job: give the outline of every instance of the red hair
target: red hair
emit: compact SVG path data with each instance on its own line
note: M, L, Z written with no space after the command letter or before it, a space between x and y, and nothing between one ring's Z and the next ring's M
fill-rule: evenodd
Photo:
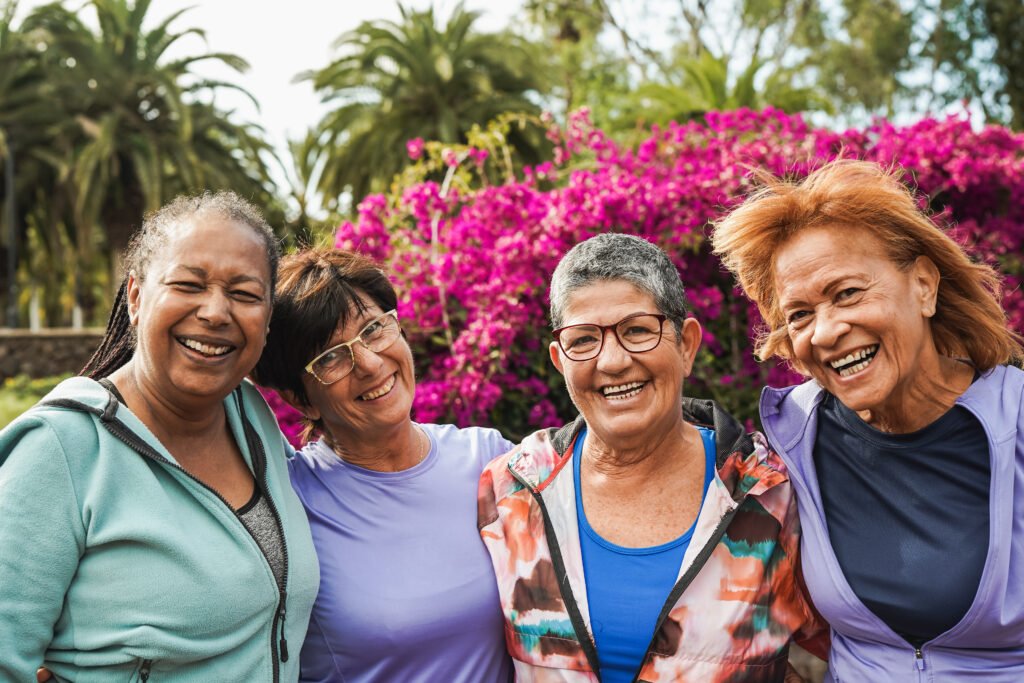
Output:
M756 303L769 329L757 340L756 353L762 358L776 356L790 361L793 351L785 321L777 302L775 256L780 246L801 230L818 227L865 230L879 240L894 263L906 269L920 256L929 257L941 274L935 315L931 320L933 338L940 355L969 358L978 370L984 371L1024 355L1020 336L1009 328L1001 303L1001 276L990 266L972 261L964 250L919 209L913 193L900 182L898 169L885 169L874 163L850 160L835 160L818 169L801 181L788 181L764 172L754 172L763 186L716 225L712 239L714 251L737 278L745 293Z

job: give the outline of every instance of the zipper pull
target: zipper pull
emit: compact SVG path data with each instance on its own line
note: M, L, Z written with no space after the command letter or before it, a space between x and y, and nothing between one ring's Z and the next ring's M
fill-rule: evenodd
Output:
M281 662L287 662L289 658L287 642L285 634L285 619L286 615L285 598L283 595L280 609L281 633L279 645L280 659Z
M915 648L915 662L917 667L919 671L923 671L925 669L925 665L922 652L920 648Z
M142 665L139 670L140 680L142 683L146 683L149 679L152 664L154 660L148 659L143 661Z

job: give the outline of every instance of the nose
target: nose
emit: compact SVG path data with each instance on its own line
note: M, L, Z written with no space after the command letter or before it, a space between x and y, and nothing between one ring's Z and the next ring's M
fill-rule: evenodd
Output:
M632 363L632 355L620 343L616 335L610 330L604 330L603 346L596 360L598 370L611 375L618 374Z
M826 348L832 347L850 329L850 325L844 321L831 309L826 309L815 312L814 327L810 342L815 346Z
M223 292L217 288L212 287L207 290L200 304L196 313L197 317L201 320L212 326L218 326L226 324L230 321L231 315L231 303L229 297Z
M383 362L379 354L371 350L360 342L356 342L350 346L353 357L353 361L354 367L353 372L366 376L371 376L377 374Z

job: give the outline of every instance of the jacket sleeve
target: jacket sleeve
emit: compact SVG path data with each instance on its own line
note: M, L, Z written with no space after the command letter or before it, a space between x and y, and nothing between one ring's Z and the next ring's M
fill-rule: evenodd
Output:
M85 547L85 531L63 446L54 430L44 421L37 418L24 418L0 433L0 680L21 681L35 680L35 670L41 666L63 606L64 598Z
M793 634L793 639L796 644L822 660L828 660L830 648L830 627L813 605L803 578L800 551L800 525L795 498L791 495L780 534L780 540L790 560L791 576L786 592L793 609L800 617L801 624Z

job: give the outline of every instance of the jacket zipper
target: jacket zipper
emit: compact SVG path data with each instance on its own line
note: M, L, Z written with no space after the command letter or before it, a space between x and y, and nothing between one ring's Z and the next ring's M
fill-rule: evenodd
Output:
M916 666L919 671L924 671L925 667L925 663L922 651L920 647L915 647L914 653L915 657L915 662Z
M522 484L531 494L537 502L541 512L553 566L558 581L559 591L570 617L570 621L595 677L600 682L600 667L595 645L572 593L558 543L544 502L539 492L520 477L518 473L510 467L509 469L514 478Z
M277 525L282 551L282 575L279 584L279 605L272 624L271 635L271 650L280 656L273 659L274 671L274 681L279 680L279 664L289 660L289 655L285 629L288 569L288 551L282 521L276 505L269 493L267 481L267 465L266 454L262 441L255 436L255 431L243 409L240 391L237 396L239 414L243 424L243 429L251 456L258 464L263 491ZM278 623L280 623L280 639L275 648L275 640L278 630Z
M146 683L149 679L152 665L154 660L150 659L143 660L143 661L139 670L139 676L141 683Z
M691 566L674 587L663 606L655 625L652 638L644 654L639 668L633 679L633 683L638 683L640 674L647 659L651 653L658 634L665 620L685 590L703 567L724 535L726 530L742 504L742 499L735 507L722 517L708 541L702 548Z
M513 468L509 467L511 473L533 496L539 505L544 523L545 533L552 556L552 561L559 583L559 590L568 612L575 631L595 675L600 682L600 670L596 647L589 634L567 580L567 575L554 531L549 518L546 506L539 492L519 475ZM633 679L633 683L638 683L643 664L650 654L658 633L671 610L681 595L700 571L718 544L743 502L741 499L732 510L722 517L708 541L703 547L684 576L677 582L663 606L655 625L652 638L642 658L640 667ZM581 633L589 635L585 639L579 637ZM923 660L919 666L923 667Z
M273 682L278 683L280 679L280 662L288 661L287 642L284 633L284 623L286 608L286 590L288 570L288 558L282 523L276 506L266 489L266 455L261 442L253 434L254 429L242 410L240 393L237 399L238 408L250 454L255 461L258 453L262 488L275 519L280 534L283 565L282 579L278 586L279 592L279 603L272 623L270 643L273 669ZM113 416L114 409L109 408L99 415L101 424L117 439L139 454L180 472L215 496L242 523L235 510L218 491L207 485L180 466L166 459L129 429L122 421ZM95 414L95 410L77 401L64 399L45 402L49 404ZM280 649L276 636L279 621L281 625ZM269 566L265 551L256 543ZM117 399L111 394L111 399L116 405ZM150 673L147 668L145 681Z

